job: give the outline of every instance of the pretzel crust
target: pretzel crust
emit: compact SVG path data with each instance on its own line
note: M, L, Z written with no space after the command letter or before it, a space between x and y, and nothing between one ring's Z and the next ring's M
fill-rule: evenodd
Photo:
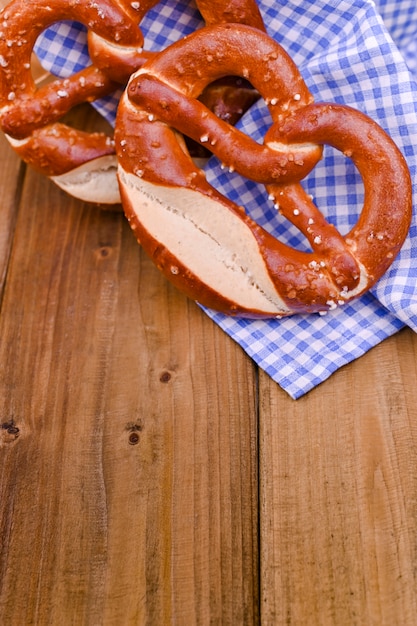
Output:
M142 0L138 3L127 0L79 0L68 2L64 0L12 0L0 13L3 28L0 39L0 126L13 148L24 161L51 179L68 193L84 200L101 204L116 204L121 202L116 175L116 157L112 137L102 133L87 133L71 128L59 122L63 116L75 106L86 101L91 102L125 87L132 73L154 58L156 53L144 49L144 38L139 26L146 13L158 4L160 0ZM93 65L68 78L55 80L40 88L34 83L31 72L32 51L37 38L52 23L68 19L86 25L89 53ZM204 18L211 23L218 21L246 21L261 29L264 25L255 0L240 0L229 4L227 10L203 1L197 3ZM220 86L213 90L209 89L205 97L212 107L224 111L224 117L236 119L258 97L247 89L235 89L231 96L231 86Z
M87 161L90 171L92 162L97 164L96 173L99 177L102 160L112 158L113 177L106 176L98 187L100 192L95 201L106 203L121 202L115 176L116 161L113 138L101 133L88 134L59 123L60 119L75 106L83 102L90 102L115 91L120 86L98 68L91 66L66 79L57 79L40 88L34 82L31 71L32 51L37 38L52 23L63 20L74 20L80 22L103 38L116 41L126 46L140 45L140 34L136 26L120 5L110 0L66 2L62 0L30 0L12 0L0 13L2 24L2 35L0 42L0 126L14 149L22 159L46 176L64 180L67 172L71 178ZM82 194L76 197L86 199Z
M389 267L405 239L411 219L411 182L406 162L395 144L381 128L367 116L349 107L333 104L315 104L295 65L278 44L263 33L247 26L216 25L202 30L175 44L134 75L120 103L115 136L119 163L118 173L124 209L138 240L166 277L191 298L206 306L231 315L250 317L279 317L296 313L325 312L343 304L367 291ZM230 168L264 185L280 213L298 227L306 237L312 249L310 253L292 249L276 239L247 216L243 209L223 196L207 182L202 171L192 163L179 136L180 131L205 144ZM363 178L366 199L356 226L344 237L328 223L303 190L300 181L319 159L323 144L330 144L352 159ZM209 82L226 74L238 74L253 83L268 104L273 123L266 136L264 146L254 146L250 139L219 121L196 99Z

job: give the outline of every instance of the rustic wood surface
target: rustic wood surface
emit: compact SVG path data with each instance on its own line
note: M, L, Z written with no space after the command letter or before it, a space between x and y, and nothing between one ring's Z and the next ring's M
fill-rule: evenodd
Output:
M2 136L0 140L0 465L0 622L6 626L92 626L225 624L236 625L415 626L417 611L417 337L409 330L402 331L335 375L300 400L294 402L265 374L199 308L170 287L142 253L121 213L103 211L70 198L46 179L22 165ZM91 117L91 109L82 106L73 117L84 124Z

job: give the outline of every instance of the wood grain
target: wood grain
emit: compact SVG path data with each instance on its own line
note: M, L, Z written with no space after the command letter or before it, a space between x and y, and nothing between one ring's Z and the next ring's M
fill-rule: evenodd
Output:
M0 295L2 294L13 240L13 234L16 217L16 207L19 203L20 190L25 168L20 162L16 155L11 151L4 136L0 133L0 155L1 201L0 256Z
M38 624L129 624L256 623L258 618L258 559L256 370L250 360L194 305L174 291L142 254L121 213L103 212L71 199L46 180L28 170L24 176L21 193L16 190L20 170L9 150L10 168L0 173L2 186L11 188L10 197L18 197L10 251L0 319L0 503L0 614L7 625ZM12 200L0 208L8 216Z
M416 622L417 608L416 564L417 560L417 434L415 381L417 377L417 342L414 334L408 329L375 348L351 366L345 367L324 384L297 402L289 401L262 373L260 388L260 428L261 536L262 624L321 625L413 626Z

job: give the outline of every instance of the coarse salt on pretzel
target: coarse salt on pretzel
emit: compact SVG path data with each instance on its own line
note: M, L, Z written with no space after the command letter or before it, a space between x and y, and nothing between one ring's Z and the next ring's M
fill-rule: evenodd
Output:
M121 83L127 83L130 76L148 61L154 58L157 52L144 49L140 46L127 46L118 44L91 31L88 34L88 46L90 57L94 65L99 68L111 79ZM224 77L212 84L207 85L199 98L218 116L232 124L236 123L242 115L259 97L253 87L240 77L230 77ZM252 26L265 31L265 25L256 0L233 0L227 3L210 0L196 0L196 6L204 20L206 25L225 23L241 23ZM148 11L159 4L159 0L143 0L139 2L132 2L128 0L118 0L129 14L132 20L139 25ZM209 152L194 142L188 140L188 146L194 158L207 158Z
M333 104L315 104L294 63L279 45L265 34L248 26L222 25L201 30L172 46L133 76L119 106L115 137L119 163L118 172L124 209L138 240L166 277L191 298L206 306L231 315L253 317L277 317L306 312L326 312L367 291L389 267L405 239L411 219L411 184L408 168L399 150L385 132L367 116L349 107ZM223 196L207 182L202 171L195 166L184 148L180 133L185 133L206 146L231 169L265 185L276 208L306 236L313 252L301 252L280 242L246 215L243 209ZM330 144L352 159L362 176L365 190L364 207L357 223L345 237L328 223L304 191L299 182L319 160L322 144ZM196 99L207 84L228 73L242 76L253 84L268 104L273 123L266 135L264 145L257 144L234 128L219 120Z
M122 42L118 42L102 36L91 30L88 34L88 43L89 53L94 65L99 68L115 81L121 83L126 83L133 72L137 71L144 63L153 58L158 53L143 48L143 38L139 45L126 46ZM206 25L225 23L245 23L265 31L265 26L257 4L255 0L234 0L226 3L213 0L196 0L196 5L204 20ZM141 0L137 2L129 0L115 0L116 4L120 4L129 16L131 20L139 26L147 12L159 4L159 0Z
M106 204L114 204L121 201L115 172L116 162L112 137L103 133L88 133L71 128L59 122L60 118L76 105L82 102L95 100L112 92L128 81L130 75L157 54L143 49L144 38L139 26L144 16L160 0L143 0L136 2L129 0L34 0L29 3L25 0L12 0L0 13L2 27L0 34L0 125L11 145L23 160L45 175L70 194L83 200ZM88 30L88 48L93 65L69 78L59 79L38 89L33 80L31 72L32 51L38 36L51 24L65 19L74 20L85 25ZM229 4L227 9L201 1L201 13L210 23L218 21L245 21L259 28L265 28L255 0L240 0ZM227 83L207 92L206 97L212 106L225 111L224 116L236 116L236 111L245 109L254 99L254 94L239 85L234 89Z
M115 178L115 161L113 138L101 133L85 133L57 122L61 117L79 103L94 100L115 90L117 86L105 73L92 66L68 78L56 80L38 89L31 74L31 64L33 48L39 35L52 23L68 19L78 21L102 37L128 46L141 45L141 34L129 15L118 3L107 0L66 0L12 0L0 13L0 124L9 141L21 158L55 181L60 186L81 199L107 203L119 202L119 194Z
M91 29L88 33L88 48L90 57L94 65L100 69L110 78L116 82L122 84L126 84L132 73L138 70L145 62L154 57L156 53L144 48L144 37L139 29L140 39L129 46L115 38L104 37ZM142 0L138 2L127 0L113 0L116 4L120 5L129 17L132 23L138 27L149 10L159 3L159 0Z

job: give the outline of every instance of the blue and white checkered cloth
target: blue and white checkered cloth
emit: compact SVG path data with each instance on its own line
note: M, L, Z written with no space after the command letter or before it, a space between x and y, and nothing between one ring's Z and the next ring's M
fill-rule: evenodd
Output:
M413 0L308 0L259 0L259 6L268 31L289 53L297 64L316 101L335 101L355 107L376 120L391 136L405 155L410 169L416 199L417 130L417 3ZM328 378L335 370L359 357L406 325L417 331L417 223L415 213L409 235L400 254L388 272L367 295L325 315L299 315L288 318L263 321L237 320L206 309L207 314L227 333L293 398L298 398ZM325 157L303 183L323 213L343 234L350 230L362 208L363 186L358 173L350 162L332 148L325 147ZM290 245L303 249L305 241L296 229L281 221L268 200L264 187L222 170L214 156L207 165L207 178L223 193L244 206L254 219ZM36 51L45 68L58 75L69 75L89 64L84 27L73 23L60 23L50 28L38 39ZM159 50L204 24L192 1L163 0L147 14L141 25L147 49ZM270 124L268 111L262 99L250 109L238 126L260 142ZM114 122L119 93L94 104L107 120Z

